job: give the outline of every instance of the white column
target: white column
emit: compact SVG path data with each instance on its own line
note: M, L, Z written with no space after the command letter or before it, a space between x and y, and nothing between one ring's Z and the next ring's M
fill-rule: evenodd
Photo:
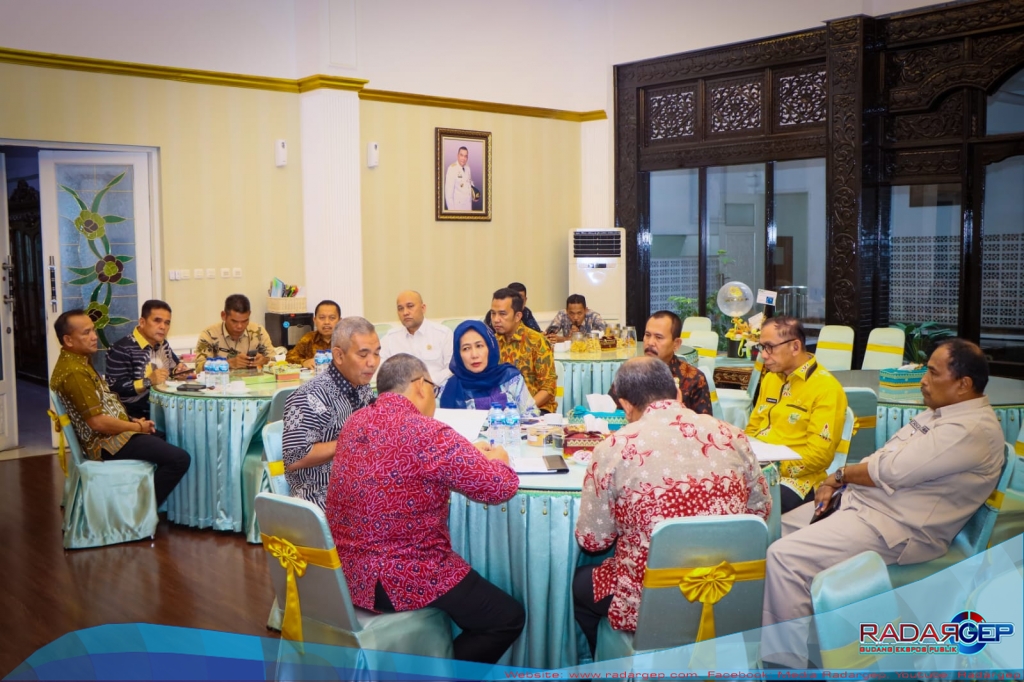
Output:
M584 121L581 126L581 223L579 227L586 228L614 227L613 198L612 143L610 120Z
M339 303L344 317L363 314L362 246L361 235L359 98L356 92L323 88L300 94L301 151L306 290L310 309L322 299L333 299Z

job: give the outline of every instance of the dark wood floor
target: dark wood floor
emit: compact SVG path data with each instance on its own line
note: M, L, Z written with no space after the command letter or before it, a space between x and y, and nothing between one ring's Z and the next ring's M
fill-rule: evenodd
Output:
M276 636L264 628L273 596L264 552L260 546L247 544L242 535L187 529L161 521L155 540L91 549L65 551L62 546L60 496L64 479L55 456L41 456L0 462L0 638L0 677L4 676L40 647L71 631L103 624L141 622L210 629L262 636Z

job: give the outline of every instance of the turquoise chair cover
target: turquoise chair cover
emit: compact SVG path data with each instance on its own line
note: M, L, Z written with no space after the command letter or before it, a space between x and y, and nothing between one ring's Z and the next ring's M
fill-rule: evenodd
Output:
M964 526L951 542L946 554L931 561L915 564L903 565L893 564L888 567L889 576L894 587L900 587L924 578L983 551L989 546L995 524L1004 500L1015 467L1013 445L1006 443L1007 460L1004 464L1001 476L994 492L968 520Z
M768 543L768 530L765 522L755 515L732 515L725 516L673 518L659 522L653 531L647 563L647 569L716 566L724 561L732 563L765 560ZM636 634L612 629L606 618L599 625L595 661L603 661L630 656L637 652L686 645L696 641L703 606L699 601L689 602L677 585L663 588L644 588L638 613ZM759 628L761 624L764 583L763 579L735 581L730 590L714 607L715 637Z
M756 395L763 367L763 363L759 358L754 365L749 382L745 390L735 389L718 389L718 395L727 421L741 429L747 425L752 407L756 399Z
M853 412L855 419L855 427L847 459L847 464L856 464L876 450L876 427L878 419L878 400L877 395L871 388L844 387L849 407Z
M451 319L447 319L442 322L443 326L445 326L453 331L465 320L462 318L455 318Z
M819 573L813 580L811 586L811 597L823 668L842 670L866 667L875 661L871 656L858 654L861 622L883 623L898 621L899 610L884 560L875 551L866 551L837 564Z
M285 476L285 466L283 460L283 421L278 420L267 424L263 429L263 442L270 488L270 492L280 495L290 496L290 488Z
M67 466L68 482L63 524L63 543L66 550L109 545L153 537L158 523L153 477L156 465L136 460L112 461L92 461L84 456L72 426L68 424L61 427L68 446ZM67 414L59 397L51 390L50 395L55 411L60 418Z
M690 333L694 331L712 331L712 324L710 319L706 317L692 316L684 319L682 325L681 337L684 341L690 338Z
M848 463L848 454L850 449L855 420L853 410L849 406L847 409L840 441L835 453L832 464L827 468L826 473L831 474Z
M773 463L761 469L769 486L769 491L772 503L772 507L768 519L767 524L769 535L769 545L781 538L782 534L781 521L782 510L781 499L781 477L777 463Z
M903 365L905 334L903 330L896 328L875 328L870 332L861 369L868 370L877 370L893 368L897 368Z
M705 367L699 367L700 371L704 374L706 380L709 388L713 416L717 419L731 423L725 416L723 408L719 399L713 376L713 371ZM743 428L742 425L737 428Z
M375 330L379 337L383 337L392 327L394 325L387 323L374 324Z
M301 606L303 638L307 642L445 658L452 657L452 639L451 622L445 613L436 609L428 608L391 614L376 614L353 606L342 568L329 569L309 564L303 577L296 578ZM315 505L300 499L268 493L259 493L255 503L256 514L264 534L287 540L296 546L330 550L335 547L324 513ZM271 580L279 603L286 603L286 573L279 561L268 552L267 557Z
M1007 468L1013 468L1003 502L991 539L990 544L995 545L1003 542L1024 532L1024 429L1021 429L1017 438L1014 449L1016 454L1008 457Z
M254 435L242 463L243 522L248 542L257 544L261 542L258 522L253 511L255 496L260 492L277 492L288 495L287 486L283 492L272 487L272 473L267 463L264 444L261 438ZM272 397L267 420L271 422L283 419L286 400L298 387L280 388ZM278 449L280 452L280 433L278 439ZM285 480L282 474L281 481Z

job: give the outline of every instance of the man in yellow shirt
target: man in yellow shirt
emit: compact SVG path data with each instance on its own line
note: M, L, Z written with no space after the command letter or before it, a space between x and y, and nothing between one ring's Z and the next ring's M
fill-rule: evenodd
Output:
M757 400L745 431L748 436L765 442L787 446L799 454L801 459L780 463L782 513L787 512L813 499L816 487L827 478L825 471L831 464L843 430L848 401L842 387L832 374L818 364L814 356L806 350L804 329L798 320L789 316L779 316L766 321L761 331L760 346L766 374L762 380Z

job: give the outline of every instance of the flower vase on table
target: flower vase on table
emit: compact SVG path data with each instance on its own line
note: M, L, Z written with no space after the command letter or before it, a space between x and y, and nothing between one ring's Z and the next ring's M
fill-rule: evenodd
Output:
M728 339L727 357L732 358L741 358L746 356L747 344L745 339Z

